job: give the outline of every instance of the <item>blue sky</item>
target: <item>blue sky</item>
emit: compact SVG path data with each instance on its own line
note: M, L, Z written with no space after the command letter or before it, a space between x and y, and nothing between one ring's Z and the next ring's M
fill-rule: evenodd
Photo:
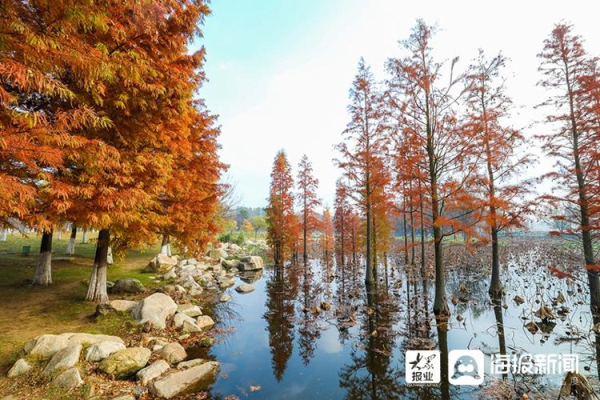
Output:
M349 89L360 57L364 56L379 79L385 79L383 65L386 59L401 54L396 41L407 38L417 17L436 24L440 29L434 42L434 52L441 60L460 55L459 69L466 68L481 46L490 56L500 50L511 59L508 85L516 104L514 121L517 126L525 126L542 116L532 107L544 99L545 92L536 86L538 61L536 56L555 22L563 19L573 22L577 31L585 38L587 51L600 56L600 38L596 22L597 8L592 1L570 1L567 7L563 1L506 1L502 2L446 1L410 2L393 0L212 0L212 15L206 19L203 38L194 45L203 44L207 50L206 73L209 81L200 92L210 110L220 115L222 160L230 165L229 173L244 206L265 206L268 193L271 166L276 150L285 149L295 170L303 153L314 163L315 174L320 181L319 194L327 204L332 205L335 181L340 174L333 164L333 145L341 140L341 134L348 120L346 110ZM538 133L543 126L538 125L527 129L529 134ZM551 161L542 159L542 168L550 168Z

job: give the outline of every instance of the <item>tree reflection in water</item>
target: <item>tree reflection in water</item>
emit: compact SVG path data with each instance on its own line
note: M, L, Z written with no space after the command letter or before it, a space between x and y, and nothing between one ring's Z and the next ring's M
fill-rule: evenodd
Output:
M340 386L347 390L346 397L350 399L387 399L400 398L402 391L402 385L400 384L401 372L392 362L392 355L395 340L395 336L392 327L395 316L398 310L389 300L387 293L378 291L377 287L367 288L365 305L361 310L360 324L361 322L360 340L353 348L351 355L352 363L343 367L340 372Z
M294 269L285 270L282 266L275 268L273 276L266 286L267 296L266 312L263 317L267 322L267 329L269 333L269 343L271 351L272 367L275 378L279 381L283 378L288 362L292 354L294 338L294 318L295 312L294 308L298 279Z

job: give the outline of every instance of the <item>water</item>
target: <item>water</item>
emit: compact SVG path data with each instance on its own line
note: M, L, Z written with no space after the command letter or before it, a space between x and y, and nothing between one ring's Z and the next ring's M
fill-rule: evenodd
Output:
M480 349L486 354L484 387L503 376L489 374L490 355L495 353L520 354L578 353L580 357L580 372L597 382L599 360L596 345L600 340L588 332L593 324L589 310L588 295L583 283L552 277L543 266L551 256L544 248L516 246L504 260L503 281L507 292L503 302L505 307L491 305L488 299L488 273L468 265L452 268L447 276L447 293L452 315L447 331L437 327L431 310L433 298L432 282L421 279L420 274L406 273L403 267L389 265L386 279L385 268L381 266L377 293L366 294L360 269L350 265L337 271L333 262L312 261L308 268L287 266L282 270L265 269L264 273L244 279L255 283L256 291L242 295L228 288L232 301L217 305L214 312L219 327L230 330L216 336L218 342L209 351L208 357L221 361L220 375L210 387L210 394L217 399L231 396L267 399L306 399L479 398L485 394L480 387L456 386L447 384L447 352L454 349ZM405 385L405 349L430 348L442 351L442 384L436 387L417 387ZM534 377L508 373L505 380L521 391L556 393L563 381L560 375ZM532 315L544 303L550 306L560 291L565 297L565 304L556 303L553 310L565 306L570 309L565 318L557 318L553 324L540 324L547 333L532 334L523 327L526 322L539 319ZM455 293L464 299L455 306L449 300ZM526 299L525 304L520 305L511 300L517 294ZM460 284L467 286L468 292L459 292ZM456 320L458 313L465 319L461 323ZM581 336L580 340L569 340L574 336Z

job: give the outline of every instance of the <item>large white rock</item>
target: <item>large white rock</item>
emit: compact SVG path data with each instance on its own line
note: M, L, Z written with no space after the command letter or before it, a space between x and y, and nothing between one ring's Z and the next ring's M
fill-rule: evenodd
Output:
M22 359L17 360L13 366L9 371L7 375L9 377L14 377L19 376L26 373L30 371L32 367L25 359L21 358Z
M59 351L65 348L68 344L68 337L63 335L44 334L28 341L24 346L25 353L34 355L45 359L50 357Z
M65 333L64 335L68 337L68 344L73 344L90 345L101 342L106 341L110 341L118 343L124 344L123 340L117 336L106 335L100 334L78 333Z
M202 313L202 312L198 305L191 304L187 303L189 304L184 304L178 305L177 311L178 313L182 313L188 316L192 317L196 317L203 314Z
M172 364L176 364L183 360L188 356L184 348L179 343L175 342L174 343L170 343L160 349L156 354L168 362Z
M65 371L59 375L53 380L52 385L66 389L75 388L81 386L84 382L81 377L78 368L72 368Z
M141 324L150 322L154 328L161 329L166 329L166 318L176 313L177 305L172 298L165 294L161 293L154 293L141 301L131 312L133 318L137 320Z
M197 383L215 374L219 366L219 362L208 362L201 365L184 370L171 373L153 383L152 390L158 397L169 399L178 395L193 387Z
M87 361L96 362L101 361L109 356L115 352L127 347L122 343L111 341L102 341L94 344L88 347L85 351L85 358Z
M138 379L142 384L142 385L146 385L153 380L160 376L170 368L169 364L163 360L159 360L148 366L138 371L136 375Z
M70 368L75 366L79 360L80 355L83 347L79 344L74 344L66 347L53 355L49 362L43 371L43 375L49 375L56 371L60 369L65 369Z
M80 344L83 345L89 345L103 341L111 341L120 343L124 343L122 339L116 336L104 335L98 334L98 335L86 333L64 333L59 335L47 334L38 336L30 340L25 344L24 349L25 353L34 355L44 359L49 358L59 351L70 345Z

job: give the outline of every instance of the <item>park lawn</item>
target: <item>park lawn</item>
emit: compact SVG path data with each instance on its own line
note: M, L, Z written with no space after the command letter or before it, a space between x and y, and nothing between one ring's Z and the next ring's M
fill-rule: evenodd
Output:
M64 233L59 241L55 232L53 243L52 285L48 287L31 287L31 281L34 275L39 251L40 237L35 235L24 237L19 234L9 235L7 242L0 242L0 374L4 375L17 358L24 343L35 336L46 333L82 332L112 334L117 335L132 327L130 323L126 323L127 317L111 315L94 319L95 305L84 300L87 288L86 283L90 275L95 249L95 235L88 234L89 243L81 244L81 232L76 239L76 256L66 256L65 251L69 235ZM159 244L151 247L129 251L123 260L115 259L115 264L109 267L108 280L112 281L127 277L139 279L150 290L158 285L149 278L154 275L141 272L159 250ZM31 245L31 255L21 256L22 245ZM119 294L119 298L127 297Z

